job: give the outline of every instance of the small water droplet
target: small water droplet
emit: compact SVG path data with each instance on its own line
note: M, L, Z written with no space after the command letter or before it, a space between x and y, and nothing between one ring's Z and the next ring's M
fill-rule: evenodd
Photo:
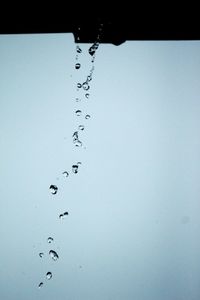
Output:
M41 252L40 254L39 252L39 256L42 258L44 255L45 254Z
M51 237L50 237L47 239L48 243L54 242L52 241L55 240Z
M89 119L90 117L91 116L87 114L85 117L85 119Z
M82 142L80 140L76 139L73 141L76 147L81 147L82 146Z
M76 63L75 65L75 69L80 69L81 65L80 63Z
M63 214L60 214L59 217L61 219L63 219Z
M50 189L52 194L56 194L58 190L58 187L55 185L50 185L49 189Z
M77 53L81 53L82 51L80 47L78 46L76 46L76 49Z
M76 112L75 112L77 116L80 116L82 112L81 110L76 110Z
M50 250L49 253L49 254L54 261L58 260L59 256L58 255L54 250Z
M74 139L78 139L78 131L75 131L72 136Z
M89 97L89 93L86 93L85 96L88 100Z
M81 88L82 87L81 83L77 83L77 88Z
M67 178L69 175L70 174L66 171L65 171L62 173L65 178Z
M85 81L82 85L83 89L85 90L89 90L90 88L89 84L86 82Z
M73 165L72 168L72 172L76 174L77 172L78 174L78 165Z
M79 128L80 131L81 129L83 132L84 129L84 125L79 125L78 129Z
M81 100L81 99L77 97L76 100L76 102L80 102Z
M87 77L87 81L91 81L92 80L92 76L90 75L88 76Z
M38 286L38 288L41 288L43 286L43 282L40 282Z
M51 272L47 272L46 275L46 279L49 280L52 278L52 273Z
M81 165L82 164L79 160L79 162L77 162L77 165Z

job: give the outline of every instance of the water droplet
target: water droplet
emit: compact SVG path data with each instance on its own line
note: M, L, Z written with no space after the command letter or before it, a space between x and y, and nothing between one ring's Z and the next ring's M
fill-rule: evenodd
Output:
M49 253L49 254L54 261L58 260L59 256L58 255L54 250L50 250Z
M81 162L77 162L77 165L81 165L82 163Z
M70 174L66 171L65 171L62 173L65 178L67 178L69 175Z
M50 185L49 189L50 189L52 194L56 194L58 190L58 187L55 185Z
M63 214L60 214L59 217L61 219L63 219Z
M40 254L39 252L39 256L42 258L44 255L45 254L41 252Z
M80 98L76 98L76 102L80 102L82 100Z
M94 46L91 46L88 51L91 56L93 56L94 55L96 50L92 47Z
M79 128L80 131L81 129L83 132L84 129L84 125L79 125L78 129Z
M90 117L91 116L87 114L85 117L85 119L89 119Z
M77 116L80 116L82 112L81 110L76 110L76 112L75 112Z
M46 275L46 279L49 280L52 278L52 273L51 272L47 272Z
M49 243L53 242L53 238L51 237L50 237L47 239L48 243Z
M43 286L43 282L40 282L38 286L38 288L41 288Z
M67 216L68 214L68 212L64 212L64 216Z
M76 147L81 147L82 146L82 142L79 140L76 139L73 141Z
M78 165L73 165L72 168L72 172L76 174L77 172L78 174Z
M87 81L91 81L92 80L92 76L90 75L88 76L87 77Z
M76 46L76 49L77 53L81 53L82 51L80 47L78 46Z
M89 90L90 88L89 84L86 82L85 81L82 85L83 89L85 90Z
M81 83L77 83L77 87L80 88L82 87Z
M95 42L89 49L88 51L91 56L93 56L98 48L99 47L99 43Z
M88 100L89 97L89 93L86 93L85 96Z
M81 65L80 63L76 63L75 68L76 69L80 69Z
M78 131L75 131L72 136L74 139L78 139Z

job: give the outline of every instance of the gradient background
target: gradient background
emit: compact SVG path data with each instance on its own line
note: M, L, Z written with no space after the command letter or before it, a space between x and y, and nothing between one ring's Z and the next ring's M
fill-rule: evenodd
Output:
M73 34L47 34L43 35L0 35L0 153L1 157L0 182L0 300L32 300L39 299L58 300L62 299L77 300L200 300L200 220L199 216L200 204L200 159L200 41L187 41L127 42L118 47L111 45L100 45L96 55L95 68L90 90L90 98L79 103L74 100L78 94L76 84L87 76L91 67L90 57L87 51L90 45L80 45L84 52L78 56L82 66L79 72L74 68L76 51ZM85 130L79 135L84 144L82 148L74 148L71 136L79 124L85 124ZM47 254L50 249L58 251L59 260L54 263ZM72 174L71 166L78 161L83 162L77 175ZM58 195L50 195L49 184L58 185ZM69 214L65 220L60 220L58 215L68 210ZM54 277L48 282L44 275L50 270ZM69 178L63 178L61 173L66 170L71 173ZM84 113L78 118L74 112L80 108ZM55 238L52 244L46 243L49 236ZM92 114L89 120L83 119L86 113ZM42 280L45 284L40 290L37 286ZM45 252L43 259L38 256L39 252Z

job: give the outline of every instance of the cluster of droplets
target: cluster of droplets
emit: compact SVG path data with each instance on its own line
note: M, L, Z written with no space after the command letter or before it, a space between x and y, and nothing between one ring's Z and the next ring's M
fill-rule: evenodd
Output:
M90 88L90 83L92 80L92 78L94 70L94 66L93 64L86 79L83 83L77 83L77 93L82 88L85 93L85 99L89 99L90 95L88 92ZM97 41L90 47L88 51L92 58L91 61L94 65L96 51L98 49L100 41L100 38L102 31L103 24L101 24L99 30L99 32L97 36ZM78 126L78 130L74 131L73 135L72 136L74 145L77 147L81 147L82 143L79 138L79 133L85 130L85 125L81 124ZM78 70L81 68L81 64L79 62L79 56L82 52L82 50L78 44L76 47L76 58L75 69ZM48 253L48 254L53 261L58 261L59 257L58 253L54 250L50 249ZM58 193L58 189L57 185L53 184L49 185L49 189L52 195L56 195ZM75 164L72 165L72 169L71 170L72 174L77 174L79 169L79 167L82 163L80 161ZM59 215L59 219L61 220L66 219L69 214L67 210ZM62 176L65 178L69 178L70 172L66 170L62 172ZM48 271L45 276L46 280L50 280L52 277L52 272ZM82 116L82 112L79 108L75 112L76 116L78 117ZM47 242L48 244L52 244L55 240L51 237L47 237ZM45 252L40 252L38 257L42 258L45 256ZM38 286L39 289L43 287L44 283L45 282L41 281ZM86 120L90 119L90 115L86 113L85 118ZM80 102L81 98L77 96L76 98L76 102ZM78 40L80 40L79 38L78 36ZM80 30L80 28L77 29ZM79 267L82 268L82 266Z

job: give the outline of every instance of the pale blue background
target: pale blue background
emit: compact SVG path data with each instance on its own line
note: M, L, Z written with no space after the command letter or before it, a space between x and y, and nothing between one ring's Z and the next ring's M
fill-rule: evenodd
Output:
M72 34L49 34L43 35L0 35L0 153L1 157L0 180L0 300L64 299L75 300L200 300L200 217L200 184L200 41L187 41L127 42L118 47L111 45L101 45L96 55L95 68L89 99L79 104L74 101L77 96L76 83L85 79L91 67L90 57L87 51L90 45L80 45L83 51L79 57L82 68L78 71L74 69L76 45ZM74 147L71 136L79 124L85 124L85 131L79 135L84 144L81 149ZM56 250L61 258L56 262L52 261L47 254L50 249ZM83 162L77 175L71 173L71 166L78 161ZM54 196L49 193L49 184L58 185L58 194ZM69 214L65 220L59 220L58 215L68 210ZM73 112L80 107L84 115L78 118ZM45 280L47 270L53 273L52 281ZM51 246L46 241L50 235L55 239ZM61 176L66 169L71 175L66 179ZM40 290L36 287L44 279L44 287ZM92 114L90 120L83 119L86 113ZM42 260L38 255L39 251L46 253Z

